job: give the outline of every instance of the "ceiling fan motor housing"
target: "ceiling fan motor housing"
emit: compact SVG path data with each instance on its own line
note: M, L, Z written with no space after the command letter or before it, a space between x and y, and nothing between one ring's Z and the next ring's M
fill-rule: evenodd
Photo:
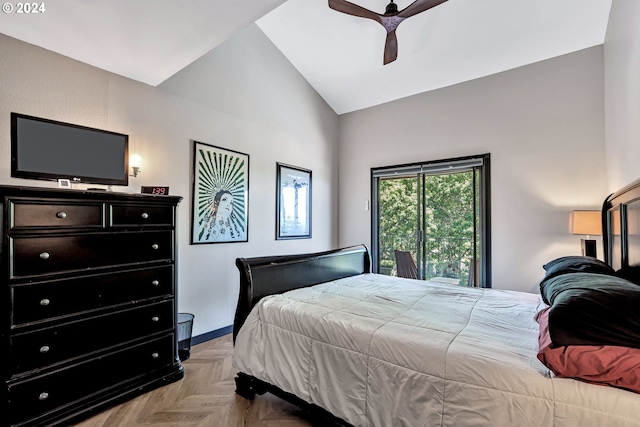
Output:
M385 15L389 14L393 14L398 12L398 9L397 4L396 4L392 1L386 6Z

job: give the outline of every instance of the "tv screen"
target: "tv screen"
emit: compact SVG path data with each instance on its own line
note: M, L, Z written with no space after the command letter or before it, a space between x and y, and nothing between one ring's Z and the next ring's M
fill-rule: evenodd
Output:
M128 185L128 135L35 117L15 113L11 113L12 160L11 169L11 177L47 180L67 179L77 182L111 185Z

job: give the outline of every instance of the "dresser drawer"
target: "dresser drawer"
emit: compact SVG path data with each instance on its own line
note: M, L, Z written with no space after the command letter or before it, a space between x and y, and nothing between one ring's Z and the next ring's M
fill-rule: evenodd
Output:
M28 333L17 334L10 336L10 358L13 377L21 373L50 365L85 354L108 348L120 343L134 340L165 331L169 332L174 328L173 299L145 306L81 320Z
M170 296L174 294L174 269L172 265L160 267L132 270L116 273L87 276L71 279L32 283L11 287L12 301L12 311L11 328L17 326L106 307L148 299Z
M8 417L11 423L15 423L32 419L62 406L94 398L96 393L118 384L133 383L145 375L171 365L175 360L175 336L171 334L161 338L134 346L125 350L102 356L71 367L25 381L9 385L8 400Z
M103 204L99 203L86 203L78 204L45 202L46 203L23 200L11 201L10 208L10 229L33 228L64 228L95 227L100 228L104 226L103 215Z
M23 236L10 238L10 248L12 256L11 278L49 274L81 270L85 271L96 268L156 261L173 261L173 231L141 232L102 233L64 236L43 236L35 237Z
M113 204L109 206L110 216L110 226L116 227L123 226L146 226L148 225L157 226L163 225L168 226L174 226L174 211L173 207L169 206L127 205Z

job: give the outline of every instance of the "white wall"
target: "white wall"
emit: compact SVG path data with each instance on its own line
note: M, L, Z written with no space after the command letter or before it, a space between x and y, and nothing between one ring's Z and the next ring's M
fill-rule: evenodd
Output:
M606 195L603 94L603 50L600 46L473 81L407 98L376 107L340 116L339 176L340 180L339 207L340 245L363 243L370 244L370 212L363 207L370 195L370 169L374 167L489 153L491 157L492 261L494 288L536 292L543 273L542 265L555 257L580 253L579 237L568 234L569 211L576 209L599 209Z
M608 190L612 192L640 178L640 14L640 3L636 0L613 0L604 47L605 93L605 117Z
M10 178L10 115L12 111L129 134L130 152L140 154L143 160L141 176L130 179L129 188L114 188L115 191L139 192L142 185L169 185L171 194L185 197L179 207L178 238L178 277L179 311L195 313L194 336L232 325L238 292L238 275L234 262L236 257L319 251L334 248L337 244L337 116L254 24L157 88L138 83L5 36L0 36L0 185L57 186L45 181ZM190 245L191 177L192 139L250 154L249 212L249 243ZM311 169L313 173L313 239L275 242L275 195L276 161Z

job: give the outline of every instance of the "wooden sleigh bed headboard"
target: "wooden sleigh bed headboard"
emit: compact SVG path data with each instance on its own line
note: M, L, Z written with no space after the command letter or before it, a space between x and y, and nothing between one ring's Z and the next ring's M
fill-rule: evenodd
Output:
M602 213L602 222L604 257L605 262L616 270L633 266L640 266L640 179L607 197L603 204Z
M359 245L350 247L315 253L264 257L240 258L236 259L236 265L240 273L240 293L234 321L233 332L234 343L238 332L252 309L260 299L268 295L277 294L291 290L314 285L329 281L370 272L370 257L366 245Z

